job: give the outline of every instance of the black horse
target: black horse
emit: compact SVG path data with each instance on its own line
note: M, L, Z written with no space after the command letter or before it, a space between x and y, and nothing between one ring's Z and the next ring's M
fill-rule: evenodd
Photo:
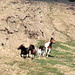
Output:
M27 54L29 58L31 54L35 56L36 56L37 52L35 49L35 46L31 44L30 44L28 48L26 48L23 44L19 46L18 49L19 50L20 48L21 52L20 56L25 58L26 56L27 58Z
M24 57L24 54L26 58L27 54L29 54L29 50L30 49L26 48L23 44L19 46L18 49L19 50L21 50L20 56L23 57Z

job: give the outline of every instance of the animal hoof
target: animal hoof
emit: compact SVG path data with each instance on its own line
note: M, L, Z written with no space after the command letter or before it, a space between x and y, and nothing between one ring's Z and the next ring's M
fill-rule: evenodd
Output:
M45 56L48 57L48 55Z

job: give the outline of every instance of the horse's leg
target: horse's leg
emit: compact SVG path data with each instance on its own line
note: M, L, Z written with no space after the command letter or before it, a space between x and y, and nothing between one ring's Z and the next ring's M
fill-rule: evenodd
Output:
M49 48L48 52L48 56L51 51L51 48Z
M20 54L21 57L24 58L25 58L24 54Z
M25 56L29 57L29 53Z
M35 55L33 53L31 57L33 59L35 59Z
M49 50L46 46L46 55L48 58L48 50Z
M23 57L24 56L21 52L20 56Z
M32 55L35 57L33 57L35 60L36 56L37 55Z
M22 54L19 55L22 57Z
M48 49L46 46L46 54Z
M50 52L51 52L51 48L49 48L47 52L47 58Z
M48 56L48 51L46 54L47 58Z
M29 57L31 57L31 51L29 51L28 56Z
M49 48L49 53L51 53L51 48Z
M43 58L45 55L45 51L43 51Z
M42 56L44 56L44 51L42 49Z
M39 58L41 55L41 53L38 53Z
M37 51L39 58L41 55L41 49L38 49L38 53Z

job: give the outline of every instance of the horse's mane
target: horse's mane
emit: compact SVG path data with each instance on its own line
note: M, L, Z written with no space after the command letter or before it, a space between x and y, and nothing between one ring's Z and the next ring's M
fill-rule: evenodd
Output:
M35 49L35 47L32 43L31 45L30 43L29 50L31 50Z

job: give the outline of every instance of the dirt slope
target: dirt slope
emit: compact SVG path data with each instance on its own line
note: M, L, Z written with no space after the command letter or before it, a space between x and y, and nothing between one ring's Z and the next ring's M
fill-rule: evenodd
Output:
M32 1L18 0L1 0L0 3L0 35L1 39L0 40L0 44L2 44L2 43L9 47L10 46L11 48L15 46L16 47L20 44L22 43L27 45L28 47L29 43L33 43L35 42L36 44L36 40L42 39L46 40L50 38L52 36L54 37L56 41L60 41L64 42L67 41L71 41L75 40L75 21L74 23L75 19L75 6L73 5L64 4L58 3L51 3L36 1L30 2Z

